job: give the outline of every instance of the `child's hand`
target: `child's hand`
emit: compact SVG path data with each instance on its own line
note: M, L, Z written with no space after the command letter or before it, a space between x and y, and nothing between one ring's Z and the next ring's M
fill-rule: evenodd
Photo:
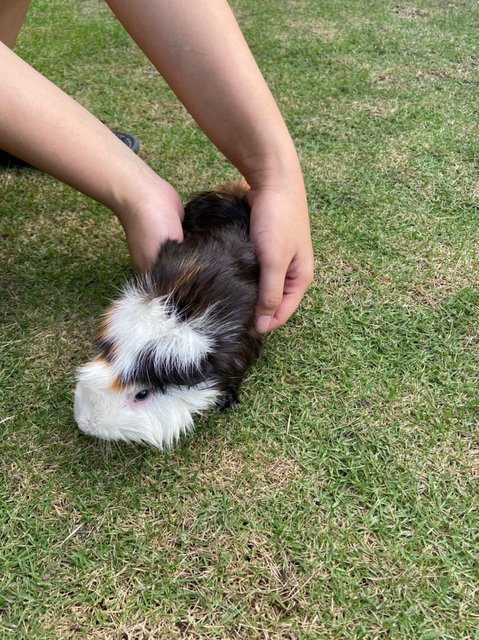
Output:
M313 278L313 256L306 198L302 180L293 178L290 183L279 184L275 186L252 189L249 193L249 201L252 207L251 220L251 239L256 250L260 265L260 281L259 294L256 311L256 329L262 332L270 331L285 323L297 307Z
M127 206L116 212L124 229L130 255L136 270L140 273L145 273L154 265L160 247L166 239L172 239L181 242L183 238L182 220L184 215L183 207L180 199L174 188L161 178L157 178L156 184L142 195L137 195L132 205Z

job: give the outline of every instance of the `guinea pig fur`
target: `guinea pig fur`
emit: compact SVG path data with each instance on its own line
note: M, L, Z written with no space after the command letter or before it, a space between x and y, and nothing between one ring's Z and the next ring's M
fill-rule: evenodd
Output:
M103 439L143 442L160 448L171 445L193 426L193 416L215 406L223 410L238 402L238 388L245 373L258 356L262 337L254 328L254 311L257 297L259 268L253 247L249 241L249 209L246 184L234 183L196 196L185 206L184 239L182 244L168 239L161 247L151 272L126 286L120 298L112 303L103 317L97 341L98 357L77 370L74 413L80 431Z

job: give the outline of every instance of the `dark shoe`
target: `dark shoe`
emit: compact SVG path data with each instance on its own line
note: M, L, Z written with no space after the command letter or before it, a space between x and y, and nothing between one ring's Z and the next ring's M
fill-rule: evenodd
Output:
M12 155L7 152L0 149L0 168L27 168L32 166L24 161Z
M138 139L134 135L124 133L116 130L112 130L113 133L127 146L136 154L138 154L140 147Z
M32 165L0 149L0 168L32 168ZM114 130L111 131L128 147L137 155L140 147L138 139L135 136Z

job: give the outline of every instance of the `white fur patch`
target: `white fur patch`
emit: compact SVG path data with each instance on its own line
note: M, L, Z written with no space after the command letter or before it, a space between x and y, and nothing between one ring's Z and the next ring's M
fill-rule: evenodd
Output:
M165 367L198 365L212 348L212 341L205 333L206 316L188 322L179 320L166 297L149 299L141 289L131 286L124 291L123 297L114 302L106 316L104 336L115 344L113 365L116 375L127 377L133 373L138 356L147 349L154 354L155 359L159 364L164 363Z
M149 402L132 402L135 395L142 388L136 384L117 389L110 387L115 375L112 368L106 361L95 360L78 369L75 393L75 419L79 427L84 433L104 439L147 443L160 448L173 445L181 435L193 428L193 416L214 406L221 394L204 383L188 388L171 387L165 393L155 392Z

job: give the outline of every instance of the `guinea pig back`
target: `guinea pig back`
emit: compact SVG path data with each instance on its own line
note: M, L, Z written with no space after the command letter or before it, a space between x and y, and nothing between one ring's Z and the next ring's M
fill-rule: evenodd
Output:
M193 426L193 416L214 406L226 408L236 403L238 388L245 373L258 356L262 337L254 328L254 311L257 297L259 269L254 250L249 240L249 209L246 185L234 183L196 196L185 205L184 242L168 240L161 246L156 263L148 274L125 286L122 295L105 311L96 343L98 355L95 359L77 370L77 383L75 391L75 419L82 432L105 439L144 442L160 447L173 444L181 434Z

